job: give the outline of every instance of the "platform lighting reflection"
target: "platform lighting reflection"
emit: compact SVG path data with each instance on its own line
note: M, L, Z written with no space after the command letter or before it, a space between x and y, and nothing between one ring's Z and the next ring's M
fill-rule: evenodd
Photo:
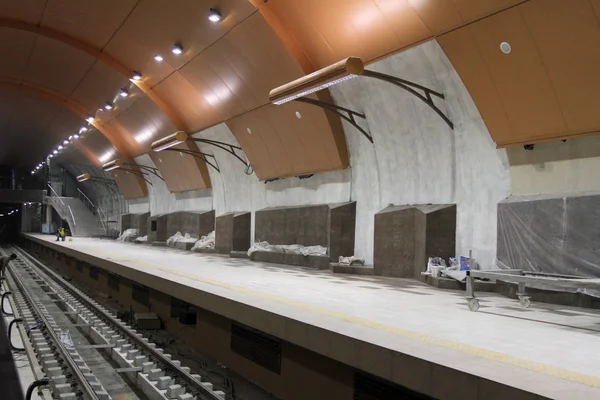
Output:
M187 141L189 137L187 133L182 131L180 131L166 137L156 141L152 143L151 147L155 152L159 152L170 148L185 142Z
M142 78L142 74L140 72L136 71L134 71L132 77L133 80L138 81L136 80L141 80Z
M274 89L269 94L269 101L274 104L280 105L307 95L324 89L363 74L364 70L364 65L361 59L357 57L350 57L332 65L298 79Z
M175 43L172 49L172 53L176 55L179 55L183 53L183 48L181 44L177 43Z
M119 93L120 96L123 97L128 97L129 95L129 93L127 89L125 88L121 88L120 92Z
M217 22L221 21L222 18L220 13L215 9L210 7L208 19L211 21L216 23Z

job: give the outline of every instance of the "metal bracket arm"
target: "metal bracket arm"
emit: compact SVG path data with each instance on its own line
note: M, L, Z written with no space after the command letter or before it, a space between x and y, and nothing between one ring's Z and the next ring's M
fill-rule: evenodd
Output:
M168 148L163 150L164 151L173 151L182 153L187 154L192 156L203 160L204 161L218 172L220 173L220 171L218 165L217 165L215 156L213 155L201 152L197 152L190 150L182 149ZM212 156L214 163L207 159Z
M195 138L190 137L190 139L196 142L203 143L219 148L227 152L232 155L246 166L245 174L250 175L254 172L252 166L236 153L236 150L243 153L243 149L241 147L222 142L214 140L209 139Z
M332 104L327 103L307 97L300 97L293 100L317 106L332 112L336 114L348 122L356 128L373 144L373 139L371 135L367 132L356 122L355 117L366 119L365 115L346 108L342 107Z
M433 102L432 95L442 99L446 99L443 94L423 86L410 81L385 74L369 70L364 70L362 76L378 79L395 85L414 95L425 103L437 113L448 125L453 130L454 126L452 122ZM423 94L418 91L419 89Z
M142 171L138 171L133 169L127 168L120 168L121 170L132 173L137 176L141 177L145 182L152 186L154 185L146 178L146 173Z

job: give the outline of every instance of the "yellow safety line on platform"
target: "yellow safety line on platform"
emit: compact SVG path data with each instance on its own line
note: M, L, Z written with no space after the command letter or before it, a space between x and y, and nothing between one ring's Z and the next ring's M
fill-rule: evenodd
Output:
M228 289L237 292L251 295L293 307L338 319L347 322L398 335L426 343L435 345L483 358L522 368L528 370L590 386L600 388L600 378L571 371L493 351L409 330L392 326L361 318L352 316L335 311L284 298L211 279L199 277L167 268L162 267L139 260L132 260L124 258L119 261L140 264L156 270L166 272L186 278ZM93 253L104 254L113 259L114 255L86 246L76 245L80 248L84 248Z

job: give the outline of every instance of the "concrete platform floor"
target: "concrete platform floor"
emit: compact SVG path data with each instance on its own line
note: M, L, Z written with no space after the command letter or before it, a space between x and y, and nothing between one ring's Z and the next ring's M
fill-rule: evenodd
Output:
M51 235L26 235L31 239L59 249L72 256L85 255L106 261L104 267L124 276L134 273L155 277L148 286L176 296L171 283L195 289L197 305L204 306L204 295L210 294L268 312L261 316L242 313L234 319L345 363L405 385L438 398L485 399L510 398L510 387L556 399L600 399L600 313L594 310L534 303L529 309L521 309L517 301L489 293L480 295L481 307L477 313L469 311L463 293L436 289L408 280L363 276L335 275L329 272L257 263L246 260L88 238L76 238L71 242L56 243ZM318 338L312 336L311 326L324 329ZM287 318L281 325L277 318L268 315ZM413 363L413 357L427 362Z

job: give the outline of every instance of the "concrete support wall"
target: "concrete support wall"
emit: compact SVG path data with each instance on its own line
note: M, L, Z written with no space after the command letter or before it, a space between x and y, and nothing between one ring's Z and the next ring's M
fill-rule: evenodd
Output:
M148 218L150 217L150 213L143 213L139 214L125 214L121 216L121 233L128 229L138 229L138 236L146 236L148 232Z
M228 254L232 251L247 251L251 245L250 241L251 233L251 213L247 212L243 212L237 213L233 212L231 213L226 213L217 217L215 223L215 249L217 253L224 254Z
M186 233L194 237L199 238L206 235L215 229L215 214L214 209L210 211L202 212L177 212L166 215L166 236L168 238L174 235L178 232L185 235Z

